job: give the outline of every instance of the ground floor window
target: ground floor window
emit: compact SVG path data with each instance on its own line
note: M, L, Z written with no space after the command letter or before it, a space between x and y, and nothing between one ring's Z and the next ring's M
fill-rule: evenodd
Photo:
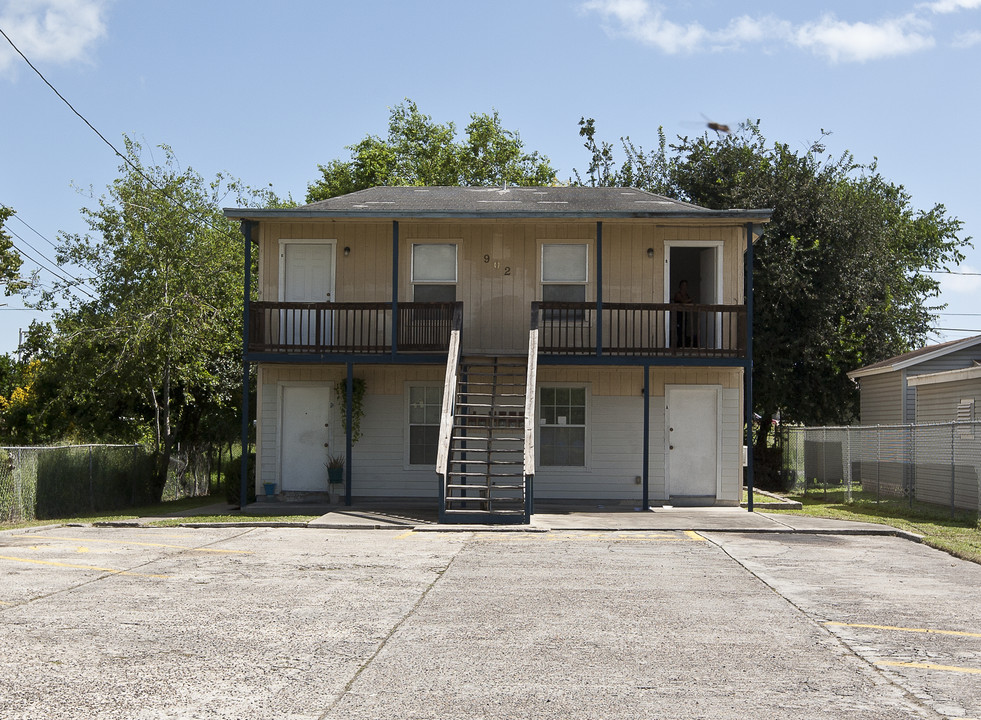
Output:
M539 391L539 462L541 467L586 467L587 412L586 387L541 387Z
M408 465L428 465L435 466L437 455L442 404L442 386L409 386L408 391L408 420L409 424L408 445Z

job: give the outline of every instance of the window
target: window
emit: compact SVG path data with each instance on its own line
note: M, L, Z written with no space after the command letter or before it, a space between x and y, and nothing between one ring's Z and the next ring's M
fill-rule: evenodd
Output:
M408 459L409 465L428 465L435 466L437 454L442 404L442 386L409 386L408 391L409 409L408 413L409 427L409 436Z
M457 264L457 244L445 244L413 244L412 249L412 265L413 301L418 302L456 302Z
M586 438L586 387L541 387L539 391L539 462L541 467L585 467L586 462L585 442Z
M542 300L546 302L586 302L587 265L587 244L547 244L542 246Z
M587 244L547 244L542 246L542 302L586 302L587 265ZM551 309L544 312L544 320L555 322L581 322L583 318L582 309L568 310Z

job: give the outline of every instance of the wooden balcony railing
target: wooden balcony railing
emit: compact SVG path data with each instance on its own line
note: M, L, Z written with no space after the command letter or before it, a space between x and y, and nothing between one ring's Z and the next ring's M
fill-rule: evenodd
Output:
M533 302L533 322L537 318L539 330L539 351L543 354L578 355L591 354L613 355L740 358L745 356L746 336L746 308L740 305L603 303L600 323L597 316L597 305L592 303ZM596 336L601 332L599 346Z
M384 302L346 303L271 302L251 302L250 310L249 351L292 354L313 353L319 354L330 353L382 354L393 352L392 304ZM397 351L444 352L448 349L455 309L458 317L462 317L462 303L399 303L398 308Z

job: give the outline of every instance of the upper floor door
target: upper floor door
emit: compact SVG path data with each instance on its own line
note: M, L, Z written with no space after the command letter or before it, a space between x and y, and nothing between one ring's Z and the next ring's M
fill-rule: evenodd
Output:
M331 241L280 240L280 255L279 300L285 303L325 303L333 301L335 276L334 269L335 242ZM333 332L331 312L323 308L288 307L281 310L280 327L281 341L294 345L321 346L330 344Z

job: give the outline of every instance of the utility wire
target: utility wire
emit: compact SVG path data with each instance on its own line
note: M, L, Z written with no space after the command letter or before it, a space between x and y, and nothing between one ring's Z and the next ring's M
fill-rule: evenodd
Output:
M8 206L1 202L0 203L0 207L1 207L14 213L10 216L19 221L43 240L56 250L57 250L57 245L50 240L25 221L16 212L12 207Z
M97 297L83 287L84 283L80 280L69 275L68 277L51 268L47 263L37 259L21 248L15 247L16 250L41 268L47 271L60 280L89 297L89 298L96 301ZM36 252L37 250L13 230L8 230L12 235ZM42 259L45 256L41 255Z
M10 230L11 233L47 262L55 266L79 287L83 286L87 287L93 292L97 292L91 285L75 276L70 272L60 263L50 258L43 253L21 236ZM43 235L16 214L12 215L33 232L50 245L57 250L57 247ZM0 202L0 206L12 210L9 206L4 205ZM44 269L51 271L47 266ZM36 263L40 265L37 261L31 258ZM66 278L58 278L64 280Z
M202 216L170 197L162 187L139 166L132 161L117 148L84 116L65 98L16 45L6 33L0 27L0 33L15 51L37 75L73 113L87 125L102 141L136 173L148 182L150 186L157 190L166 201L213 230L221 233L233 240L238 240L225 228L216 228L210 219Z

